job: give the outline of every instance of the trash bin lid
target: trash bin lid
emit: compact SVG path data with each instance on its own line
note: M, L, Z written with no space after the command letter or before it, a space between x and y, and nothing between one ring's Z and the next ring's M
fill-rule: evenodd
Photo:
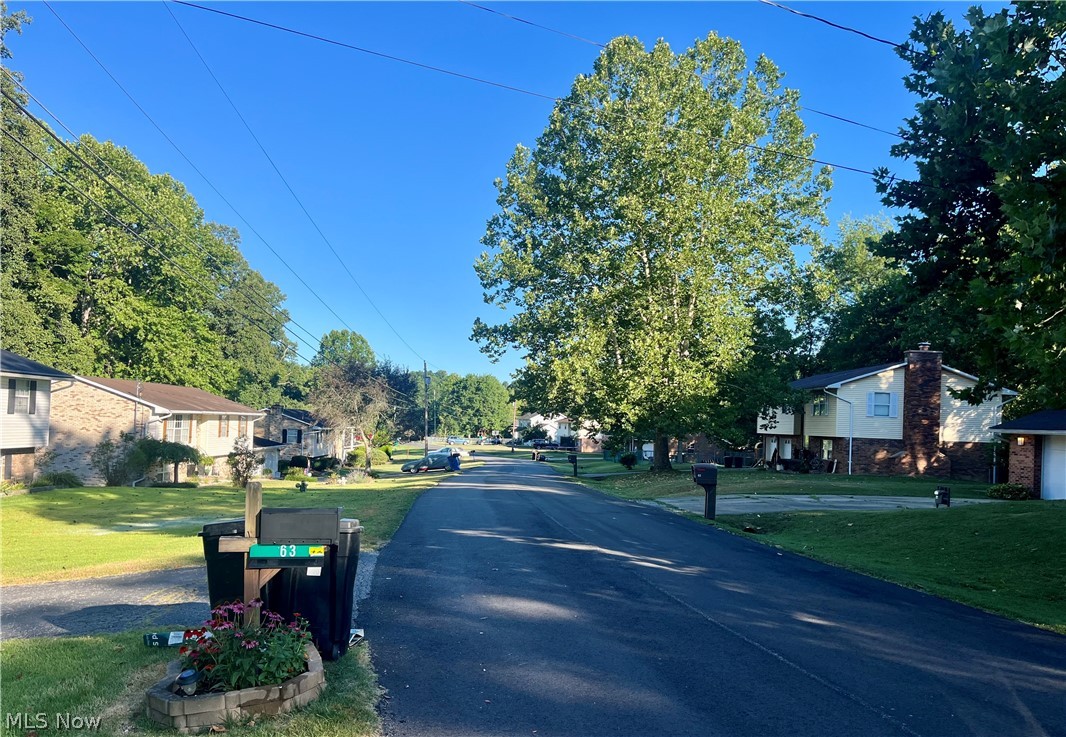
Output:
M364 531L358 519L346 518L340 519L340 532L350 534Z
M198 536L220 537L230 535L244 535L244 519L237 519L235 520L228 520L205 524Z

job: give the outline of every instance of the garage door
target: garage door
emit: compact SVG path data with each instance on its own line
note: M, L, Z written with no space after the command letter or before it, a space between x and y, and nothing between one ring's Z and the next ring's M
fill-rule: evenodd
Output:
M1044 436L1041 478L1041 499L1066 499L1066 436Z

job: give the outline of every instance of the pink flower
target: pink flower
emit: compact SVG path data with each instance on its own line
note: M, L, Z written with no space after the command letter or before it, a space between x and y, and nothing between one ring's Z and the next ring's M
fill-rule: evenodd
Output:
M257 640L247 640L243 642L243 646L247 649L251 650L256 648L259 644Z

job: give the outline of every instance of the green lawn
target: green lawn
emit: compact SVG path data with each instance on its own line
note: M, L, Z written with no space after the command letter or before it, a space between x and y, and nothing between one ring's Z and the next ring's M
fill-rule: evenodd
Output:
M763 469L722 469L718 470L718 494L860 495L932 497L933 491L940 482L950 487L953 497L968 498L985 498L988 484L964 481L877 476L850 476L839 474L804 474L771 472ZM701 489L692 482L689 466L675 464L675 471L662 473L644 470L621 476L610 476L600 479L582 479L583 483L609 494L630 499L650 499L701 494ZM571 467L563 462L559 467L560 472L565 472ZM621 464L614 463L614 467L623 472Z
M815 512L722 516L716 522L722 527L789 550L1004 615L1066 633L1066 547L1063 543L1066 526L1066 502L1031 501L961 507L935 514L925 510L901 510L885 512ZM761 527L763 534L742 533L744 526Z
M176 657L176 649L145 648L140 633L127 633L118 635L10 640L0 643L0 663L3 669L3 709L6 714L45 714L51 728L35 730L40 735L70 733L54 727L56 713L87 718L103 717L98 734L116 735L134 733L175 734L149 722L144 715L144 691L165 675L165 663ZM366 646L359 646L337 662L325 662L327 689L319 700L293 714L259 719L254 726L226 725L228 734L252 737L283 735L290 737L371 737L381 732L375 706L379 692ZM4 724L3 734L28 734L27 730L10 729Z
M0 583L8 584L72 579L203 564L202 545L197 535L206 522L243 517L245 491L229 486L215 486L192 489L97 487L57 490L5 498L0 506L2 561ZM421 491L445 477L443 473L401 474L398 462L382 467L383 478L349 486L334 486L312 481L306 494L295 491L295 481L264 481L264 507L343 507L343 516L358 518L365 528L361 541L363 547L371 550L390 538Z

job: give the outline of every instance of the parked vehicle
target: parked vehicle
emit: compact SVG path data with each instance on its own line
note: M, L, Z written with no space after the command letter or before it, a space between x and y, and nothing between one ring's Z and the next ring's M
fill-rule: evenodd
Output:
M470 455L470 451L454 445L449 445L433 451L431 451L431 454L443 454L447 455L458 454L462 457L467 457Z
M445 441L450 445L458 445L465 444L469 441L467 438L456 436L449 436Z
M432 470L446 470L449 466L450 454L446 454L434 452L420 459L407 462L401 467L401 471L405 472L416 473Z

